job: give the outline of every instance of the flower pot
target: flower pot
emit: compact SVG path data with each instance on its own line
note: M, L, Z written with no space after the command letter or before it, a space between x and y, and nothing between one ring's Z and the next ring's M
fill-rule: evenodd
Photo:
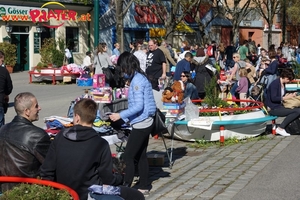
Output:
M14 66L6 65L6 69L7 69L9 73L13 73L13 67Z

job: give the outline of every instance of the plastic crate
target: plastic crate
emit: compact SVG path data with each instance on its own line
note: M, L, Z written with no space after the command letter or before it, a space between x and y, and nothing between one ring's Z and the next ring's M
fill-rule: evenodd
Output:
M93 79L91 78L85 79L81 79L77 78L76 80L77 84L77 86L93 86Z

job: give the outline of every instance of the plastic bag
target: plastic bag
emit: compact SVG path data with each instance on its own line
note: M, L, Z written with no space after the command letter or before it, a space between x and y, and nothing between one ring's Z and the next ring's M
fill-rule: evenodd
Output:
M198 118L199 116L199 110L198 106L194 105L189 97L188 97L184 99L185 105L186 103L185 110L185 120L188 121L194 118Z

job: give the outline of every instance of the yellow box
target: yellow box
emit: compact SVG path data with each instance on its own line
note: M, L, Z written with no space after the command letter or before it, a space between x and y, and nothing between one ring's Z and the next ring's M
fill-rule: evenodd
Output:
M149 165L152 166L163 166L164 164L164 157L166 157L162 154L150 153L151 154L147 154L148 162Z

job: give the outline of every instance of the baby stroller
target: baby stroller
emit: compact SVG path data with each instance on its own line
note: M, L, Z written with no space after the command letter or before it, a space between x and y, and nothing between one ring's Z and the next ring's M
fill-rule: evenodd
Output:
M261 83L260 83L256 85L251 88L250 93L249 99L252 100L262 102L264 102L264 93L265 85Z

